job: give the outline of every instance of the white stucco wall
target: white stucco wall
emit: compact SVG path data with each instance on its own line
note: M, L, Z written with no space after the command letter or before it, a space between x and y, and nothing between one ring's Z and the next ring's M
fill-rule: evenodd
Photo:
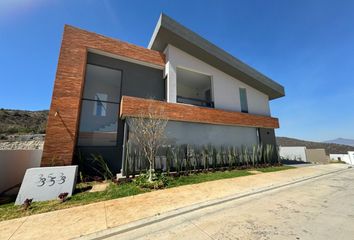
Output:
M208 75L212 77L212 94L215 108L233 111L241 111L239 88L246 88L247 93L248 107L249 113L253 114L270 116L269 99L267 95L249 86L217 69L194 57L171 45L168 45L164 52L166 55L166 63L165 74L167 74L167 102L176 102L177 88L176 70L178 67Z
M348 153L346 154L330 154L330 159L333 160L338 160L340 157L340 160L346 162L348 164L354 165L354 151L348 151Z
M293 160L302 161L306 162L307 161L306 152L306 147L286 147L280 146L279 149L279 154L282 159Z
M0 150L0 192L1 192L19 183L21 183L25 173L28 168L39 167L41 162L42 150ZM16 192L11 191L15 194Z
M197 146L208 145L210 144L214 146L233 146L237 147L246 146L251 147L254 145L258 144L257 128L219 125L197 123L193 123L174 121L169 121L166 127L166 137L168 138L168 142L173 145L175 144L179 145L184 144L196 145Z
M351 160L349 154L330 154L330 160L340 160L345 162L349 164L351 164Z
M348 163L354 165L354 151L348 151L349 159L351 161Z

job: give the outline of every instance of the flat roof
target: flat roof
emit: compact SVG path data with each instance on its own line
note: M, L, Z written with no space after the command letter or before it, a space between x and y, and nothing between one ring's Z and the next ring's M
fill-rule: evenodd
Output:
M254 88L268 95L270 100L285 96L284 87L233 56L182 25L166 15L162 13L158 21L153 34L147 48L163 52L169 43L170 44L184 51L210 65L216 68Z

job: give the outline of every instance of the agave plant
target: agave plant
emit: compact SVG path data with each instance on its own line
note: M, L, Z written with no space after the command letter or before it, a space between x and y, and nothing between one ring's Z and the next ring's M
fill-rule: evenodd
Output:
M253 145L252 150L252 154L251 158L252 162L252 165L254 168L257 161L257 146L255 145Z
M224 147L222 146L220 146L219 155L219 163L220 167L224 167L224 154L225 156L224 151Z
M206 171L204 170L208 169L208 154L209 156L208 148L207 146L203 146L202 153L201 151L201 156L203 164L203 170Z
M196 167L199 172L203 167L202 166L204 161L203 156L203 150L199 148L196 148L195 153L196 163Z
M228 147L227 154L228 164L230 169L232 168L234 159L233 155L233 151L232 147Z
M266 164L267 164L271 163L273 152L273 146L268 144L267 144L265 148L265 160Z
M257 150L258 160L260 164L263 160L264 162L263 151L263 145L261 144L260 143L257 147Z
M216 150L216 159L217 167L222 167L222 155L221 148L216 148L217 152Z
M216 148L214 146L212 152L212 156L213 168L215 169L217 168L218 158L218 153Z
M194 146L189 146L188 157L190 165L190 170L194 171L195 172L197 168L197 156L196 149L194 149Z
M234 153L234 157L235 159L234 158L235 164L236 167L240 165L240 152L239 152L237 147L234 147L233 149Z
M131 160L130 167L131 165L131 171L130 171L133 176L134 177L135 177L136 169L136 164L137 158L136 149L134 149L133 159L132 157Z
M243 148L243 158L244 162L248 168L249 165L249 157L248 148L249 147L245 146Z
M172 154L173 164L175 169L178 174L179 174L180 170L180 165L178 156L180 151L180 150L179 146L174 147L176 148L171 148Z
M166 170L167 174L170 174L171 163L173 159L173 156L171 146L167 146L166 149Z
M236 167L237 161L237 151L235 146L231 146L233 147L230 147L231 155L231 167L234 168Z

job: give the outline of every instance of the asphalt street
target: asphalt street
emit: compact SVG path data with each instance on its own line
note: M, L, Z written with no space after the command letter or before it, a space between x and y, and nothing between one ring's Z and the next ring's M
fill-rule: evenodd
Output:
M214 206L183 215L114 236L110 235L107 239L234 239L354 239L354 169L329 175L297 184Z

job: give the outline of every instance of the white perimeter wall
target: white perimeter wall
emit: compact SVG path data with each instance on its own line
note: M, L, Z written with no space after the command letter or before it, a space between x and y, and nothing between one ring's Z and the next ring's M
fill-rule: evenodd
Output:
M244 146L252 146L258 144L257 128L253 128L233 126L229 126L208 124L192 123L173 121L169 121L166 128L166 136L168 139L170 144L189 144L198 146L211 144L214 146L235 146L239 147Z
M0 192L1 192L17 184L22 182L26 169L34 167L39 167L41 162L42 150L0 150Z
M350 163L348 164L354 164L354 151L348 151L349 159L350 159Z
M165 74L167 75L167 102L176 102L177 89L176 78L176 70L178 67L186 69L208 75L212 77L212 92L215 108L233 111L241 111L239 91L239 88L246 88L247 93L248 107L249 113L253 114L270 116L269 99L267 95L251 87L236 79L213 67L169 44L165 50L166 58Z
M339 160L346 162L348 164L354 164L354 151L350 151L346 154L330 154L330 159L333 160L337 160L341 159Z
M289 160L295 160L307 162L306 153L306 147L286 147L280 146L279 149L279 154L281 158Z

